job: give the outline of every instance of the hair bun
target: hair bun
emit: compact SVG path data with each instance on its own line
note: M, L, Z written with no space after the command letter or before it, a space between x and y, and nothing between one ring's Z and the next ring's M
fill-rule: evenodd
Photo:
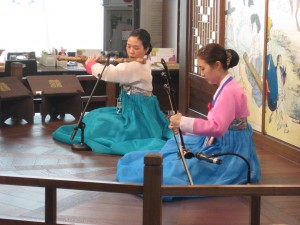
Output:
M239 56L235 50L231 49L226 49L226 53L227 57L226 63L228 68L231 68L237 65L239 61Z

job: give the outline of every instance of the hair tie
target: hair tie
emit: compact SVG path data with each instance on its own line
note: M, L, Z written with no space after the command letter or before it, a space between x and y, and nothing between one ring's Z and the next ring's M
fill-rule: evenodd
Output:
M227 50L226 50L226 55L227 57L226 62L228 68L231 62L232 56L232 54Z

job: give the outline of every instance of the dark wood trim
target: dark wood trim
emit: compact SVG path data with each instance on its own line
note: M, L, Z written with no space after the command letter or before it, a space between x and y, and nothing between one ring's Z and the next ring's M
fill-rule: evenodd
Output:
M262 104L262 120L261 129L262 133L265 133L265 117L264 113L266 112L266 102L267 96L266 92L267 88L266 75L266 71L267 65L266 67L267 51L267 35L264 35L264 44L263 59L265 59L263 62L263 71L262 75L263 79L263 90L262 97L264 104ZM265 34L269 33L268 32L268 1L266 1L265 4L265 19L264 17Z
M180 38L180 17L181 19L180 14L180 0L177 0L178 7L177 11L178 10L177 25L177 47L176 45L177 50L176 55L177 53L177 63L179 63L180 54L179 50L180 44L179 46L180 40L179 42Z
M133 7L133 28L136 29L140 27L140 0L134 0Z
M218 40L219 38L219 45L220 43L223 47L224 46L225 38L225 2L227 1L219 0L219 11L218 9L219 17L219 35Z
M289 160L300 164L300 153L299 148L296 147L288 144L272 137L265 135L262 134L258 132L254 131L253 136L256 147L257 148L268 151L279 155Z
M188 55L189 50L188 52L189 47L187 39L189 37L188 33L189 31L188 27L189 27L188 21L189 9L189 1L184 0L180 0L180 6L179 33L179 66L180 64L179 73L179 108L178 106L179 111L184 113L187 111L188 101L188 75L187 77L188 71L188 66L190 58Z

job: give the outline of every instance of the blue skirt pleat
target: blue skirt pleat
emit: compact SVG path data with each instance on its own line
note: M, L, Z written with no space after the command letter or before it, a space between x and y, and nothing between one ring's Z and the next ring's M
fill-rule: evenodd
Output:
M222 138L217 138L212 145L203 147L204 142L206 137L200 136L183 136L185 147L192 151L195 154L200 151L206 154L234 153L241 155L246 158L250 165L251 177L251 183L256 183L259 181L261 174L259 161L256 152L252 137L252 129L250 124L246 130L238 131L228 130ZM244 184L248 182L248 168L246 162L239 157L231 155L217 157L223 161L220 165L207 162L203 160L199 160L195 157L191 159L185 159L194 184L202 185L203 184L215 185L220 184ZM163 160L163 184L168 185L190 185L189 181L181 159L178 156L178 149L174 137L165 144L161 151L156 151L157 153L162 154ZM144 179L144 156L148 153L144 151L128 153L119 160L117 167L116 180L120 182L138 183L142 184Z

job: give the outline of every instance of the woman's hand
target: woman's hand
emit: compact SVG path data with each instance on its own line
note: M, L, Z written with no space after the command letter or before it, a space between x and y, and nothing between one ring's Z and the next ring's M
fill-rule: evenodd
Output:
M87 58L85 62L85 66L86 65L90 62L97 62L97 60L101 57L97 56L91 56Z
M175 131L173 132L178 132L178 130L180 127L180 123L182 115L181 113L178 113L170 117L170 121L169 128L173 130Z

